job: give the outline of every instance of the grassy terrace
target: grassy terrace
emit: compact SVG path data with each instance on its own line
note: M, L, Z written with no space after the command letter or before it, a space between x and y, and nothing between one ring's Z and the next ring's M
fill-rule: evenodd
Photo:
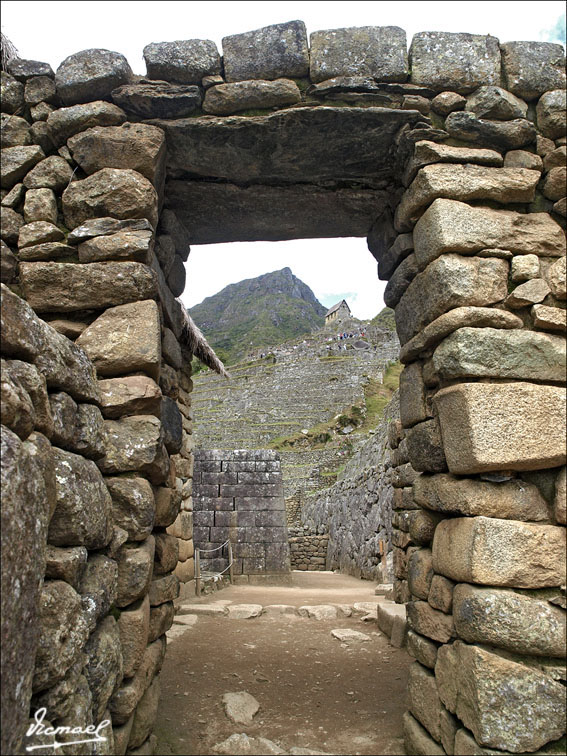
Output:
M363 435L377 426L381 420L386 406L399 386L399 377L403 366L398 361L388 367L381 384L377 379L370 378L364 389L365 398L364 407L352 406L330 420L319 423L308 430L306 434L301 432L285 437L280 437L273 440L270 445L272 449L289 451L296 447L318 449L329 447L346 446L350 445L350 438L338 434L342 428L351 425L355 427L357 436ZM321 358L325 359L337 359L335 358Z

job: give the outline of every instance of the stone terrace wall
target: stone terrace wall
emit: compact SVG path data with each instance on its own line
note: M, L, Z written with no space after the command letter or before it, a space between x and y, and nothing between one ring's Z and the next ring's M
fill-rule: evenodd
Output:
M196 450L193 487L195 547L203 550L203 567L208 570L222 572L228 569L229 562L226 548L209 557L206 551L216 549L227 540L231 540L233 553L233 570L238 582L248 582L262 575L278 576L289 573L289 549L280 459L276 452L269 450L240 450L234 451Z
M326 569L337 569L348 574L381 582L387 582L387 576L382 575L380 560L379 541L390 544L392 536L392 507L393 491L391 482L393 475L391 453L388 447L387 439L390 419L398 416L399 404L396 396L385 410L383 422L347 463L337 482L325 491L312 496L303 501L299 517L303 528L309 534L328 534Z
M183 318L174 298L183 290L187 243L365 235L387 286L385 303L394 308L404 370L400 390L401 424L391 431L403 474L396 479L398 574L407 584L410 649L417 659L411 670L405 733L407 750L422 753L535 752L555 747L564 733L565 513L565 393L565 72L562 46L538 42L501 43L492 36L433 32L415 34L408 55L404 32L396 27L314 32L309 48L303 23L294 22L224 39L223 63L212 42L194 41L149 45L145 51L149 80L136 81L122 55L96 49L71 56L56 71L34 61L13 61L2 77L2 279L67 340L52 353L46 340L12 353L6 390L6 467L8 474L36 480L39 520L23 520L17 498L29 483L12 487L21 543L30 543L29 527L48 528L50 484L35 475L34 462L50 435L44 395L31 365L44 374L53 414L62 419L51 445L88 463L88 441L77 451L64 432L105 419L105 455L96 461L112 500L112 534L106 524L100 542L89 527L50 544L58 550L38 607L31 600L11 614L20 585L5 575L11 598L3 630L9 642L7 685L19 663L25 673L17 702L3 686L2 751L18 752L29 704L34 648L39 662L35 687L55 724L100 722L109 706L116 753L148 753L159 688L157 677L179 580L173 573L178 545L165 532L186 496L178 532L189 534L191 460L188 355L178 354ZM82 394L61 378L76 362L67 353L75 339L98 370L100 396ZM55 476L56 508L67 527L85 518L84 485L72 498ZM19 554L28 586L39 591L42 571ZM65 645L51 668L41 662L55 638ZM40 630L21 634L21 617ZM75 564L85 565L79 583ZM20 327L20 344L30 335ZM49 372L54 359L60 377Z
M307 533L302 533L302 528L294 528L289 530L290 557L291 569L295 570L320 571L326 571L328 542L329 538L329 534L318 535L314 535Z

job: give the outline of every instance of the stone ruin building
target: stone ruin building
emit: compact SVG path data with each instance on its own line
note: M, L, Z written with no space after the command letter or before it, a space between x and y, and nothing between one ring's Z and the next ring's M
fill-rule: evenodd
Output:
M194 352L222 371L177 299L183 290L189 245L244 240L366 236L395 317L401 348L400 419L390 422L387 476L394 490L390 505L396 601L407 604L409 650L416 660L411 667L404 732L408 754L561 753L565 727L565 154L565 72L562 46L543 42L511 42L465 33L416 33L408 50L404 30L391 26L315 31L308 40L303 22L295 21L224 38L222 60L213 42L193 39L146 46L147 77L134 76L122 54L96 49L79 52L63 61L55 74L47 63L11 58L2 74L2 551L2 754L25 753L27 723L42 706L50 723L84 727L112 721L96 753L151 754L162 664L176 596L193 576L192 486L194 482L190 366Z
M351 312L347 303L344 299L330 308L325 315L325 325L327 326L333 323L337 323L342 319L347 318L351 316Z

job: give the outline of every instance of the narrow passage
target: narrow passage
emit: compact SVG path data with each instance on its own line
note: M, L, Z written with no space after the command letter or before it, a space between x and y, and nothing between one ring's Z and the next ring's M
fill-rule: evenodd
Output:
M393 648L374 621L362 621L360 612L345 617L339 609L336 618L319 620L290 613L267 613L251 619L232 619L228 615L200 616L181 635L168 641L168 651L161 676L161 697L156 730L159 754L267 753L404 754L401 717L406 708L407 673L412 660L405 650ZM191 598L180 603L220 608L240 604L303 606L307 605L340 604L350 607L359 602L379 602L373 583L330 573L294 573L292 587L233 586L199 599ZM248 725L229 720L223 704L223 694L244 691L256 699L261 707ZM354 630L369 637L366 641L342 642L330 633L337 629ZM244 733L253 741L234 737L222 749L214 749L232 736Z

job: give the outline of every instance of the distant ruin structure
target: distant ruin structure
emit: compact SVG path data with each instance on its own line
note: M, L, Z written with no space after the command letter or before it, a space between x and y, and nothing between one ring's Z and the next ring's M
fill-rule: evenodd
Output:
M194 578L191 359L200 343L180 303L190 243L366 236L395 319L401 348L400 419L389 423L389 456L384 473L393 489L391 534L396 600L407 605L409 651L416 659L411 668L404 731L408 753L451 754L561 752L565 747L565 214L565 58L563 46L544 42L501 42L493 36L439 32L418 32L408 48L404 30L394 26L307 32L302 22L294 21L224 38L222 54L207 39L150 43L144 50L148 77L135 77L123 55L98 48L79 52L63 61L55 73L47 63L12 58L2 72L1 255L2 402L2 753L19 754L38 742L26 736L29 720L41 709L55 726L103 727L106 754L152 754L161 665L180 587Z
M346 300L343 299L338 303L332 306L325 314L325 325L329 325L335 322L351 317L351 312Z

